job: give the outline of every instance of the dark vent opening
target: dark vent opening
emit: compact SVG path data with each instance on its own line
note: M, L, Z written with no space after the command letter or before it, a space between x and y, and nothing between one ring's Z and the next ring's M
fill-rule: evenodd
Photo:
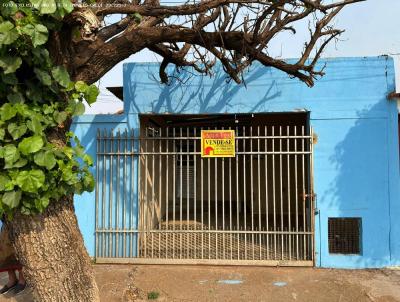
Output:
M329 249L329 253L338 254L360 254L360 248L361 222L361 218L328 218L328 233Z

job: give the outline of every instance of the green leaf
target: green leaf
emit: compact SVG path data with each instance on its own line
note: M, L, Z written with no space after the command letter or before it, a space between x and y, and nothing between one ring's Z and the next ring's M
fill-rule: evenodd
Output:
M35 8L42 14L51 14L55 12L56 12L56 5L55 0L30 0L30 1Z
M43 89L39 89L42 88L30 86L26 91L26 95L29 99L34 101L35 102L41 102L43 98Z
M81 102L77 102L79 103L76 103L74 114L76 116L82 115L85 111L85 107L83 103Z
M2 202L12 209L17 207L20 203L22 192L18 190L19 191L12 191L4 193L3 197L2 198Z
M17 109L12 104L6 103L1 108L1 120L3 121L7 121L14 117L16 115L17 111Z
M21 31L22 33L27 35L32 36L33 33L35 29L34 25L30 24L28 24L26 25L22 27L21 26Z
M61 0L61 2L62 6L67 13L73 12L72 11L74 8L70 0Z
M8 185L11 180L5 173L0 173L0 191L5 191Z
M93 84L89 86L84 94L85 98L89 105L94 103L97 99L98 94L99 96L99 91L97 87Z
M32 115L32 111L30 110L29 109L27 105L23 103L19 103L14 105L19 115L23 116L24 117L31 117Z
M10 103L14 103L14 104L18 103L22 103L26 100L25 99L21 93L17 92L18 93L13 93L8 95L7 98Z
M34 47L45 44L47 42L48 38L48 30L44 25L40 24L36 24L35 27L34 31L32 35L32 39L33 45Z
M23 171L19 173L16 179L16 183L23 191L32 193L36 193L40 187L42 187L44 183L45 179L45 175L42 170L35 169L27 171Z
M70 78L68 73L64 66L58 66L56 67L54 67L51 72L54 78L60 85L64 87L68 87L70 82Z
M34 153L38 151L42 148L44 143L42 137L37 135L26 138L25 138L19 143L18 148L20 152L26 155L28 155L26 154Z
M12 1L8 1L1 6L0 7L1 14L4 16L10 16L15 14L18 10L17 5Z
M16 140L22 136L22 135L26 133L27 129L28 128L24 125L19 125L15 123L10 123L7 128L9 133L10 133L14 140Z
M83 179L84 189L87 191L91 192L95 189L94 188L95 183L94 178L92 174L88 173L88 175L87 173Z
M34 157L34 161L37 165L45 167L49 170L50 170L55 166L56 162L56 160L53 152L51 151L42 151L37 153L36 153Z
M14 163L7 164L4 166L4 170L5 169L20 168L26 165L28 161L24 158L20 158L19 160Z
M27 126L29 129L30 130L36 134L41 134L43 130L43 128L41 122L35 117L31 118L33 119L27 121Z
M14 24L9 21L4 22L0 23L0 46L3 45L7 45L11 44L18 39L19 35L17 30L15 29Z
M10 144L8 145L7 145L3 148L5 164L7 165L11 165L15 162L20 158L20 154L18 150L15 145Z
M8 74L2 74L1 76L2 80L4 83L12 85L16 85L18 82L18 80L15 74L16 73L10 73Z
M86 91L88 87L88 86L85 82L81 81L77 81L75 84L75 88L77 91L82 93Z
M92 157L90 155L86 154L84 154L83 159L85 163L89 166L93 166L94 163Z
M50 86L52 82L51 76L46 71L38 69L39 68L34 68L34 71L36 75L43 84L47 86Z
M49 198L44 197L40 199L41 201L42 206L43 208L47 208L47 205L48 207L50 201Z
M48 38L48 30L45 26L41 24L36 24L38 25L35 25L33 33L31 35L32 42L34 47L45 44L47 42Z
M51 65L51 61L48 50L44 48L40 47L38 48L36 48L32 49L33 59L34 63L38 64L36 65L46 66Z
M66 146L62 149L64 153L69 159L73 159L72 158L75 153L73 148Z
M62 170L62 178L67 184L71 185L75 184L79 182L79 180L76 173L74 173L71 169L71 167L67 166L63 169Z
M35 199L34 202L35 208L41 213L42 213L44 209L48 206L49 202L49 198L45 197L40 197L42 198Z
M61 124L67 119L68 115L66 112L62 111L63 112L56 111L53 113L53 117L57 124L59 125Z
M20 57L14 56L13 57L9 56L4 56L0 57L0 67L2 67L4 71L4 74L14 73L21 65L22 64L22 60Z
M26 215L27 215L27 216L32 214L32 211L30 209L23 206L22 206L20 210L21 212L21 214Z
M139 24L142 20L142 16L138 13L136 12L130 15L133 17L133 18L135 22Z

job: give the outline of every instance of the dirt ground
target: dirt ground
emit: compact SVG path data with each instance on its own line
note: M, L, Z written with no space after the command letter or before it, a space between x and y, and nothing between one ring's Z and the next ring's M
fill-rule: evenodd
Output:
M101 301L110 302L147 301L149 297L157 301L272 301L276 302L299 301L310 302L315 301L328 302L353 302L362 301L385 302L400 301L400 270L345 270L298 268L239 267L185 266L169 266L95 265L96 278L98 283L101 295ZM32 302L29 292L15 298L8 298L0 297L0 301L15 301ZM0 286L6 281L6 274L0 274Z

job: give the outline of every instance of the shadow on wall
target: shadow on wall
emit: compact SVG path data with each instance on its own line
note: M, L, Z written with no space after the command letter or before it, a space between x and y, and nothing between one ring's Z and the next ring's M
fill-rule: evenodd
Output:
M320 236L321 252L320 256L321 266L328 267L381 267L390 265L390 219L389 208L390 202L389 189L389 168L398 169L397 165L389 165L390 155L399 150L389 150L390 146L397 148L397 143L389 143L390 139L394 139L396 135L390 126L390 103L385 99L381 99L378 103L370 108L357 112L355 118L324 120L313 120L313 125L318 131L318 142L315 146L315 181L318 197L319 195L318 207L320 211ZM329 254L328 243L328 217L358 217L362 218L361 239L361 255L347 255Z
M174 70L170 68L169 72L170 76L170 84L161 84L155 74L156 69L154 68L147 70L147 77L150 81L141 84L147 85L146 89L156 90L153 92L159 98L151 100L143 100L138 89L138 81L141 81L135 75L136 69L143 68L141 65L127 64L124 70L124 74L126 78L126 82L124 82L124 92L129 100L127 104L126 112L133 113L175 113L180 114L189 113L222 113L229 112L234 107L233 100L240 90L247 89L246 85L250 84L264 76L269 72L272 76L271 68L267 68L259 65L250 69L245 75L245 79L242 84L238 84L229 79L224 71L219 67L210 80L207 76L192 73L189 69ZM277 89L276 81L272 80L268 87L252 87L252 89L259 89L265 92L256 103L250 102L251 106L246 112L259 112L263 111L263 106L269 101L281 96L281 92ZM146 74L141 69L138 74Z

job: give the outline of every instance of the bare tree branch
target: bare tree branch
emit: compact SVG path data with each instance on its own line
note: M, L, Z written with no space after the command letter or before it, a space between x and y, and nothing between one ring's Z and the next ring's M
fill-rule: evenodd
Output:
M157 6L149 5L143 5L129 4L118 6L106 6L97 10L96 15L121 14L125 14L138 13L144 16L161 16L184 15L199 14L218 7L231 4L240 4L245 5L256 4L271 5L276 1L268 0L208 0L206 1L201 1L195 4L187 4L176 6L171 6L161 5ZM364 1L366 0L348 0L342 1L328 5L320 5L321 1L315 0L299 0L306 5L314 9L322 11L326 11L330 9L343 6L349 4ZM293 1L285 1L288 2L295 2Z
M86 8L77 8L69 17L69 24L77 24L86 31L81 40L75 41L73 47L64 53L63 60L70 60L73 64L72 73L74 78L84 80L90 83L96 81L119 62L146 48L163 57L159 73L161 82L168 83L167 65L174 64L178 67L191 67L201 73L209 73L216 60L220 61L224 69L233 80L240 83L243 73L247 66L257 61L264 65L276 68L312 86L316 78L324 74L323 69L316 70L316 63L329 43L340 35L344 30L334 28L333 23L334 19L344 6L364 0L343 0L326 4L321 0L204 0L197 3L172 6L160 5L158 0L133 1L121 0L101 0L102 6L92 10L90 14L85 14ZM296 34L296 23L307 19L310 23L310 37L296 63L289 63L268 54L268 46L279 33L286 31ZM97 16L100 22L103 17L110 14L128 14L124 18L113 24L97 28L88 26L82 16ZM142 15L140 22L134 18L133 13ZM76 50L89 49L82 54ZM121 5L107 5L116 3Z

